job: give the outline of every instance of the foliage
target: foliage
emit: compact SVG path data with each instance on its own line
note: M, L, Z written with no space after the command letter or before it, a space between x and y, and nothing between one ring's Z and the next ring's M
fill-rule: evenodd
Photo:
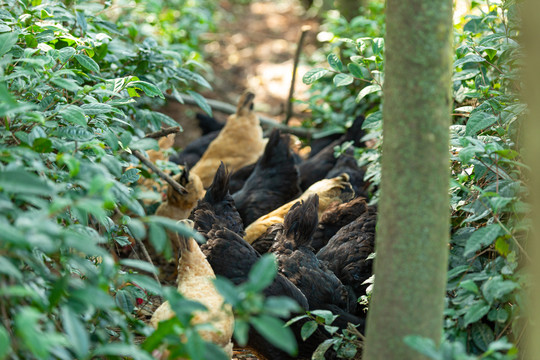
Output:
M324 360L326 352L332 347L339 358L350 359L357 358L357 354L362 344L363 337L355 325L349 324L347 329L340 330L338 326L332 326L333 322L338 316L327 310L314 310L306 312L306 314L295 317L287 322L287 326L303 319L310 319L302 325L301 332L301 336L303 340L307 339L316 331L318 327L321 327L333 337L322 342L317 348L313 354L312 360Z
M146 194L133 184L148 171L129 167L141 165L132 153L157 148L157 141L144 137L145 133L178 123L152 108L168 92L177 97L182 92L197 96L199 87L211 87L200 73L201 67L194 53L200 32L208 29L209 14L201 15L186 1L177 2L182 11L190 9L192 16L177 17L172 8L161 7L159 2L137 2L134 12L125 11L124 3L66 1L14 0L0 3L0 205L0 309L3 315L0 330L0 358L40 358L85 359L97 357L151 359L151 352L165 342L173 356L180 355L195 359L224 357L222 350L203 341L189 321L192 311L202 306L182 298L174 289L163 288L150 276L158 271L146 261L114 258L114 249L132 245L129 239L140 242L147 238L158 253L171 257L171 246L165 230L201 237L172 220L151 215L140 203ZM164 296L176 311L177 317L163 324L155 332L137 316L143 307L154 299L154 295ZM178 342L179 335L188 339L184 345ZM160 19L149 23L140 20L149 18ZM205 107L205 99L198 95L201 106ZM147 337L141 346L138 337Z
M526 112L526 106L519 102L520 83L517 74L519 70L521 51L519 44L519 5L514 1L490 1L485 3L473 2L472 9L475 15L469 15L455 27L456 45L453 82L454 120L451 129L451 182L452 236L450 251L445 320L445 339L438 349L426 339L409 337L407 343L434 359L466 358L479 356L488 359L508 359L515 358L523 327L522 315L523 303L519 290L526 286L526 280L520 270L522 261L529 261L522 243L528 229L522 218L529 208L522 200L526 192L522 179L524 168L520 161L519 134L521 121ZM347 69L335 53L328 55L328 67L311 70L304 78L304 82L311 83L332 74L335 88L354 87L356 92L348 99L356 98L371 104L367 108L378 107L380 87L384 78L380 58L385 54L375 39L353 39L344 41L345 46L356 45L357 54L351 56ZM366 177L377 183L380 176L379 157L380 146L360 152L360 164L369 166ZM371 130L371 136L380 136L382 117L380 111L374 111L367 118L363 128ZM371 48L363 45L371 42Z
M289 318L292 313L300 312L300 306L293 300L287 297L279 296L265 298L261 291L272 283L277 273L277 263L273 254L265 254L253 267L246 282L236 287L227 278L216 278L215 283L216 287L224 296L227 302L233 306L235 318L235 326L234 337L239 346L246 346L248 338L248 331L251 326L275 346L291 354L297 354L297 345L292 332L280 318Z

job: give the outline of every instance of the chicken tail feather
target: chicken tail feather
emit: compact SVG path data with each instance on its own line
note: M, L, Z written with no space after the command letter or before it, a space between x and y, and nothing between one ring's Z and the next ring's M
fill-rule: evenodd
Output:
M308 244L318 224L318 216L319 198L317 194L315 194L310 196L307 200L298 202L293 205L285 217L284 222L284 231L288 239L293 238L296 246L299 246Z

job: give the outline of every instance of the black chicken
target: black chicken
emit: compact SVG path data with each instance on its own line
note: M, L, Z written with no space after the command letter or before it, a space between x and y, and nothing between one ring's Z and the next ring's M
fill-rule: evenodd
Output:
M309 245L314 249L315 253L327 244L331 237L335 235L342 227L352 222L365 212L368 207L364 198L358 197L346 203L332 205L321 215L321 219L314 234L311 239Z
M215 131L219 131L224 127L224 123L218 121L214 118L205 114L199 113L196 114L196 118L198 121L199 127L202 131L203 136L210 133Z
M219 130L207 134L195 140L189 144L181 151L175 154L170 156L169 161L173 162L180 165L186 165L192 168L200 159L208 147L211 142L219 135L220 131Z
M279 234L283 231L283 223L275 223L270 226L263 235L259 237L251 244L253 248L261 254L265 253L270 251L270 249L274 243L277 236Z
M228 190L229 177L223 163L221 163L215 175L212 183L207 190L205 195L198 203L188 218L195 221L195 229L205 236L211 229L212 223L206 224L207 228L201 227L201 222L196 222L196 213L207 210L214 214L216 224L222 228L226 228L233 231L241 236L245 234L242 220L235 206L234 201Z
M364 133L362 126L364 120L364 116L358 116L351 127L339 139L332 142L314 156L306 160L299 165L300 177L301 180L300 187L304 191L312 184L326 177L329 171L333 168L337 161L334 155L334 148L339 145L347 141L353 141L354 146L360 147L361 143L360 140Z
M354 149L350 146L345 152L340 155L334 167L327 173L326 178L332 178L337 176L342 173L347 173L350 178L349 182L350 182L357 197L359 196L367 198L368 196L366 189L366 184L364 181L365 171L358 166L358 162L354 155Z
M335 325L345 329L348 322L363 325L362 320L351 314L356 312L357 297L343 285L339 279L317 258L308 244L317 226L318 220L318 195L312 195L307 200L296 203L289 211L285 217L282 232L277 235L276 241L270 250L277 256L279 271L301 290L307 298L310 309L327 309L340 316L334 321Z
M372 274L372 260L367 258L374 251L376 218L377 212L375 206L369 206L366 211L355 220L349 224L340 229L317 254L317 258L324 262L326 266L335 273L342 283L351 287L358 296L364 295L368 284L363 284Z
M270 136L264 152L258 161L253 171L240 191L232 195L238 210L246 226L262 216L284 204L300 195L298 171L289 148L289 136L285 135L281 136L279 130L274 130Z

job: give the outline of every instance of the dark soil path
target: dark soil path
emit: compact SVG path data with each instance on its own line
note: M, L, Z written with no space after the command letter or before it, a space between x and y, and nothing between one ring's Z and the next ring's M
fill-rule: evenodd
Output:
M293 60L302 27L308 24L312 29L305 38L302 54L308 56L315 51L318 22L314 19L308 19L299 3L295 0L257 1L244 5L237 1L222 0L219 6L223 18L217 26L218 32L204 35L204 48L205 56L213 72L206 77L212 85L214 90L203 92L205 97L235 104L238 98L247 88L256 94L255 107L257 112L273 118L278 121L283 121L293 70ZM193 111L200 111L197 107L181 105L175 102L170 102L162 111L179 121L185 131L177 136L176 146L181 147L200 136L200 131L195 120ZM302 83L301 78L308 68L301 63L297 70L295 97L304 99L307 86ZM226 120L226 115L217 112L213 115L219 120Z

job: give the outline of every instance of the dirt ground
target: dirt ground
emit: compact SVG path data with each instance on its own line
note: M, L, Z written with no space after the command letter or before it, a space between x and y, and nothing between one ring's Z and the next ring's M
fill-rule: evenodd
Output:
M283 121L293 72L293 61L302 26L310 26L311 30L307 33L302 50L302 58L308 56L316 50L317 44L316 36L318 27L318 20L306 17L304 9L295 0L257 1L244 5L237 1L222 0L219 4L222 20L217 26L217 32L203 35L205 57L213 72L205 76L212 85L214 90L201 93L207 98L218 100L234 105L241 94L248 88L255 93L255 111L279 121ZM193 113L201 109L171 101L162 111L177 120L184 129L183 133L178 134L175 147L181 147L201 136ZM300 79L308 69L300 60L295 83L295 97L305 99L307 87ZM214 116L219 120L225 120L227 115L215 111Z

